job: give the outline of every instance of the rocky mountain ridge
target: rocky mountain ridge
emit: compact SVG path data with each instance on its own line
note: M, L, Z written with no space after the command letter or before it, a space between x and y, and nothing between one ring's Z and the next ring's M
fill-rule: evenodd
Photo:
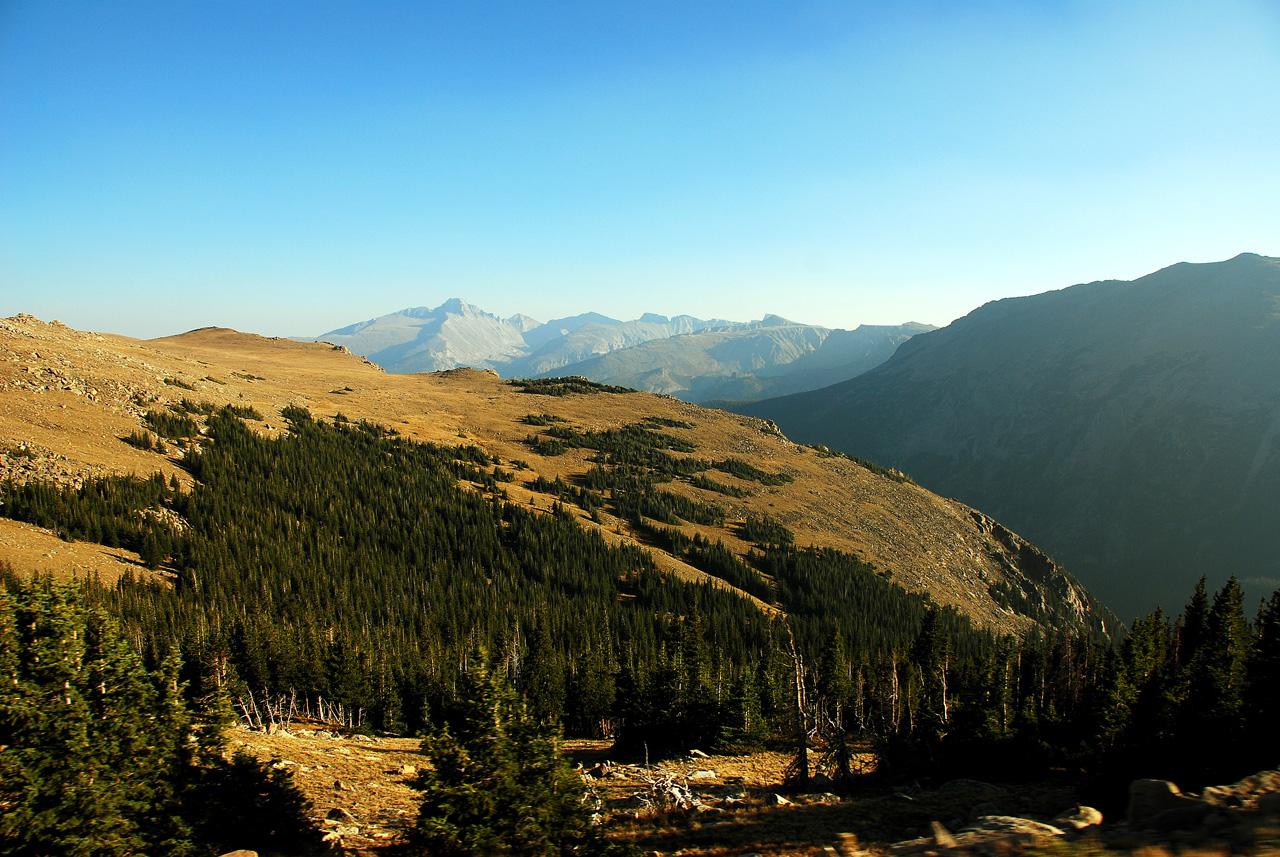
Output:
M389 375L338 346L269 339L213 328L147 342L82 332L20 316L0 324L0 478L73 480L105 472L161 473L190 485L176 446L160 451L140 449L125 440L144 428L143 413L189 402L257 409L254 430L272 436L281 430L280 408L303 405L322 418L370 419L412 438L446 444L473 443L505 462L522 463L521 477L505 487L512 501L547 511L557 498L541 485L560 479L573 484L592 466L589 449L544 456L529 445L528 414L550 415L588 432L666 419L706 460L740 459L791 481L767 485L725 473L715 477L734 492L729 496L685 483L671 483L670 490L695 501L719 503L728 518L723 526L683 524L685 533L719 540L741 557L752 549L736 528L749 515L768 515L793 531L798 545L824 545L854 554L909 591L928 592L938 604L954 606L982 627L1019 634L1037 622L1110 634L1116 627L1115 616L1045 557L970 508L840 456L793 444L767 423L648 394L531 395L488 372L461 370L425 375ZM581 526L595 528L610 542L644 544L665 572L723 587L729 585L652 546L624 520L603 511L596 518L575 510ZM59 541L50 533L48 547L56 551Z
M851 332L795 323L775 315L746 323L681 315L670 318L650 313L631 321L621 321L591 312L541 324L522 314L503 319L455 298L436 307L407 309L322 334L317 340L341 344L396 373L440 371L464 366L497 371L503 378L579 375L595 381L672 395L686 400L751 399L816 388L864 372L887 359L899 343L932 326L915 323L893 326L862 326Z

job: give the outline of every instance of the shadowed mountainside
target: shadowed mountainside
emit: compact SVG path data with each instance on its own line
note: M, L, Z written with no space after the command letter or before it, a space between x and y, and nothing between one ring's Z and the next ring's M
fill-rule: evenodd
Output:
M943 329L912 338L886 363L862 376L818 391L740 406L740 412L773 419L794 439L840 449L904 471L930 489L974 505L1036 541L1124 616L1175 606L1202 574L1216 585L1234 573L1254 598L1279 586L1280 529L1275 522L1280 492L1280 260L1245 253L1226 262L1175 265L1137 280L1098 282L987 304Z
M704 403L716 400L747 400L815 389L859 375L886 361L903 341L932 327L916 323L894 326L861 326L854 330L835 330L793 323L777 316L767 316L764 320L651 341L563 367L563 373L580 375L599 382L672 395L688 401Z

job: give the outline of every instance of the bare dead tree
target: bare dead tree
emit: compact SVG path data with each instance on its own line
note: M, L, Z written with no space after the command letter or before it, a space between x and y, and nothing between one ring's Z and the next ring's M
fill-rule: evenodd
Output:
M810 770L808 758L808 742L809 732L806 721L805 670L803 659L797 648L789 621L786 625L789 641L789 649L792 661L794 678L793 701L794 734L796 743L795 756L787 768L785 778L788 783L792 783L803 789L808 787L810 776Z

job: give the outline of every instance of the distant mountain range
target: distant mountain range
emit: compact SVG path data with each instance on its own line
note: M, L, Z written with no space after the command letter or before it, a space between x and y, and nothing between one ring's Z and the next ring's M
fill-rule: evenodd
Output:
M749 323L647 314L633 321L619 321L593 312L543 323L519 314L503 319L455 298L433 309L424 307L408 309L325 333L316 339L344 346L395 373L431 372L466 366L497 371L504 378L580 375L595 381L671 395L694 403L725 399L748 400L813 389L853 377L885 361L903 340L933 327L916 323L893 326L862 326L852 331L798 324L774 315Z
M1254 599L1280 584L1280 259L1248 254L1214 264L1178 264L1134 281L1093 282L1039 295L991 302L945 328L914 337L881 366L835 386L740 407L742 413L773 419L793 440L831 446L902 470L930 489L982 509L1035 541L1127 619L1161 605L1176 613L1196 579L1207 574L1214 587L1235 573Z

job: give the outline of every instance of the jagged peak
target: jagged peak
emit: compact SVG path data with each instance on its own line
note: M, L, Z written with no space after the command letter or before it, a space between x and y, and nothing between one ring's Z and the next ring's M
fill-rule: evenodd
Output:
M443 312L448 314L465 315L473 315L477 312L466 300L458 297L454 297L440 304L436 309L437 313Z

